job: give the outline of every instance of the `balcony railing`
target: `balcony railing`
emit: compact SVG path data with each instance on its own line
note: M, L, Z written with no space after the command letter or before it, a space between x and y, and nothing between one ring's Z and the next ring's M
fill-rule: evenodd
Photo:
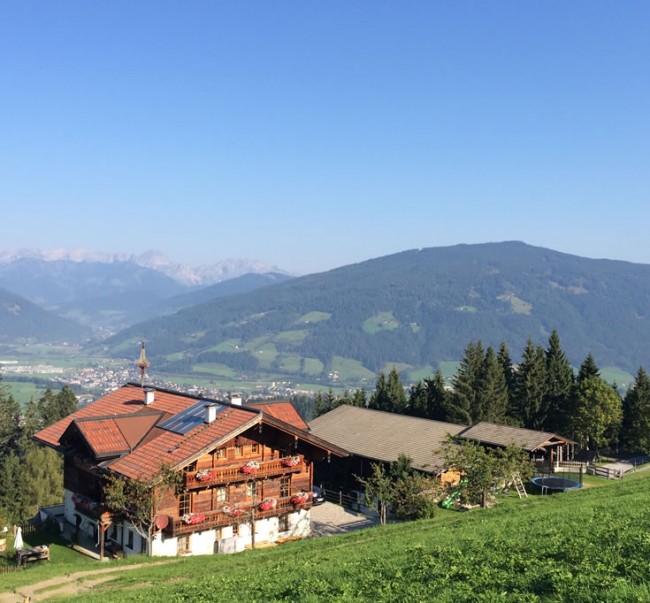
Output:
M243 458L241 464L219 468L219 467L206 469L207 474L207 478L202 480L196 478L197 471L189 472L184 475L184 483L186 489L204 488L213 485L227 484L235 482L249 481L252 479L265 478L271 476L300 472L305 469L305 463L301 460L294 466L285 466L286 459L277 459L266 461L258 461L260 467L251 473L246 473L242 472L242 468L248 462Z
M253 505L235 507L228 513L220 511L192 514L202 516L203 520L197 523L188 523L180 517L170 517L165 532L171 537L223 527L241 523L249 523L254 520L267 518L294 512L300 509L308 509L312 507L312 501L309 497L307 502L298 506L291 502L291 497L279 498L275 507L271 509L263 511L259 509L260 501Z

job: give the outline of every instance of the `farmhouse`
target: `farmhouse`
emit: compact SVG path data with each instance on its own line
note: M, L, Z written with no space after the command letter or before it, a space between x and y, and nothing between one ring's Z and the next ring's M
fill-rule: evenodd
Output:
M348 455L346 451L312 434L290 403L242 405L241 400L217 401L160 388L143 388L141 384L129 383L36 434L35 441L62 452L64 459L64 515L68 531L80 538L84 536L100 543L100 557L106 548L121 549L125 555L148 552L152 555L200 554L241 551L248 546L302 537L309 534L314 461ZM152 529L144 531L125 519L112 515L105 506L105 481L111 476L143 481L155 478L166 466L182 474L182 486L179 494L167 489L156 497Z

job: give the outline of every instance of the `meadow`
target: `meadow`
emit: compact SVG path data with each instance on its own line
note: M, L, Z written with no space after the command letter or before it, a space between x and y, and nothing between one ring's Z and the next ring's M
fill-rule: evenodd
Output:
M461 512L440 510L434 519L373 528L340 536L316 538L236 555L176 559L157 566L154 559L131 571L118 571L104 582L73 597L69 592L59 600L92 602L159 601L318 602L322 601L463 602L639 601L650 601L650 514L647 510L650 481L650 473L640 471L619 482L591 479L587 483L598 486L551 496L505 497L492 509ZM52 576L57 565L55 549L52 563L0 578L5 591ZM67 557L59 572L69 575L75 568ZM85 560L78 569L89 569ZM108 564L96 564L102 570Z

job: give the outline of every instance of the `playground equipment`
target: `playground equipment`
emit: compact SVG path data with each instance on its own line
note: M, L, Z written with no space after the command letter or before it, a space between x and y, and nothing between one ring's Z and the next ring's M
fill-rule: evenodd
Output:
M541 493L544 494L556 492L562 492L568 490L578 489L582 487L581 481L565 477L551 476L538 476L531 479L531 483L541 489Z
M453 504L457 498L461 495L464 487L467 483L467 479L463 478L460 482L458 488L451 492L451 493L447 498L440 502L440 506L445 509L449 509Z

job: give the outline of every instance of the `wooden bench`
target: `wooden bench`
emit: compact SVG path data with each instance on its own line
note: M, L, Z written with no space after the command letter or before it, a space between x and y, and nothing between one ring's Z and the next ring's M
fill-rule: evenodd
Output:
M19 565L24 565L29 562L44 560L50 560L50 553L49 546L45 545L38 546L27 549L20 549L16 550L15 557L16 563Z

